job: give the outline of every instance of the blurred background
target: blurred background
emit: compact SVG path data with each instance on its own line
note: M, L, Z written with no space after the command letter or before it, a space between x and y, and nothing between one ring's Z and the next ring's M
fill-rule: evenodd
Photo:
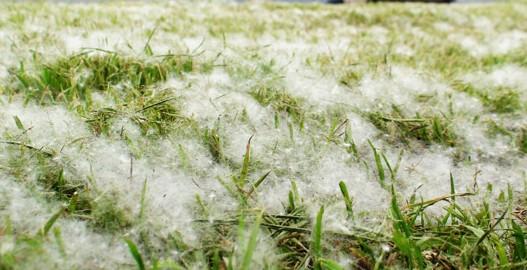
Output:
M226 2L283 2L306 3L328 3L332 4L349 3L379 2L419 2L442 3L475 3L496 2L501 0L219 0ZM78 3L90 3L114 1L115 0L51 0L55 2ZM126 0L129 1L138 1L149 2L148 0ZM25 0L19 0L21 2Z

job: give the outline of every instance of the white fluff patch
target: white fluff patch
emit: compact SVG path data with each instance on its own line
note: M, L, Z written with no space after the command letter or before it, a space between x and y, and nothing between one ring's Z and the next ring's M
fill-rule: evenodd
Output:
M61 241L52 236L45 240L43 248L29 253L29 257L25 257L18 266L25 268L36 265L58 269L68 269L119 268L127 265L131 258L125 245L119 238L109 235L94 233L88 228L84 222L67 219L60 219L54 224L54 228L59 229ZM49 205L42 199L37 199L34 194L17 183L10 177L0 175L0 226L10 224L15 232L15 236L5 235L0 236L0 254L10 252L19 245L24 245L16 242L24 235L35 235L46 223L54 212L58 211L58 205ZM57 243L62 242L63 248Z

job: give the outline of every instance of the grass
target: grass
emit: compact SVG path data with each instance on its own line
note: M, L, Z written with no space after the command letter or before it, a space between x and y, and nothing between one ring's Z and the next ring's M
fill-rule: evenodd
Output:
M422 116L416 113L415 117L410 118L403 114L398 108L394 108L393 112L389 114L385 114L378 112L373 112L368 114L368 117L372 123L379 129L394 137L395 140L399 140L407 144L411 139L419 141L426 144L436 143L448 146L454 146L459 142L458 137L453 131L448 119L444 116Z
M58 200L69 204L67 213L78 218L89 220L94 227L101 230L114 231L118 231L130 225L132 221L129 219L129 215L122 209L115 206L115 197L110 194L99 194L94 187L88 186L84 182L77 180L71 176L64 175L64 165L59 162L53 160L53 158L45 154L37 153L15 153L23 149L14 147L11 165L14 170L23 170L22 167L27 166L27 161L30 165L33 161L37 161L34 168L39 172L36 179L37 188L45 190L49 195L48 200ZM21 181L24 181L25 175L19 175ZM15 175L20 173L13 172Z
M71 170L65 161L57 159L57 153L51 152L33 147L29 144L32 143L26 139L24 143L15 141L1 142L10 146L10 157L8 161L10 166L10 174L16 177L22 183L30 181L35 181L27 183L32 189L45 191L46 199L50 201L57 201L68 204L67 209L63 209L60 213L65 213L80 219L89 220L91 225L98 230L111 231L118 231L131 225L131 221L125 211L116 206L115 201L115 197L110 194L99 192L93 182L89 184L66 172ZM33 168L37 174L33 180L26 174L25 167L28 164L32 164ZM47 234L49 228L42 230ZM17 123L21 126L20 119Z
M250 92L251 96L259 103L263 106L267 107L268 106L272 108L276 113L280 113L285 114L289 116L295 121L301 124L303 121L304 114L302 107L302 100L291 95L285 89L263 86L255 89Z
M188 129L192 125L192 121L184 116L176 104L176 98L172 93L172 89L156 90L153 86L164 82L171 76L177 76L197 70L191 56L183 56L167 55L154 60L136 59L111 52L98 52L102 54L84 53L59 59L52 63L39 63L34 71L28 71L22 63L18 68L11 71L12 78L16 78L14 84L10 89L11 94L23 94L26 98L26 102L35 101L40 104L45 105L64 104L79 113L86 118L95 134L108 134L112 121L118 118L129 118L142 129L143 134L152 134L165 135L177 122ZM93 94L98 92L113 99L117 104L113 107L101 107L93 102Z
M518 143L520 151L524 153L527 153L527 131L524 129L522 129L518 136Z
M225 161L225 157L223 149L223 143L218 131L218 127L214 127L214 128L204 130L203 139L208 148L209 151L212 156L216 162L221 162Z
M476 89L473 85L460 83L456 86L459 90L468 94L475 97L479 98L486 107L493 112L500 113L512 113L521 110L523 106L520 99L520 94L514 89L509 88L505 87L501 87L489 89Z
M62 102L76 105L85 103L90 104L93 92L99 91L104 92L113 91L116 96L116 86L131 90L128 94L141 95L143 90L148 86L167 80L169 74L180 74L194 71L195 67L191 57L171 56L165 56L156 61L147 61L140 59L136 59L111 52L99 52L97 53L84 53L56 60L51 63L41 63L33 74L26 69L23 63L16 69L12 70L13 77L16 77L19 85L13 92L28 92L27 98L46 104L58 102Z
M349 269L523 269L527 267L525 190L520 186L525 180L524 160L527 153L527 132L523 122L525 111L523 87L481 86L460 81L468 73L489 72L507 65L527 68L526 55L521 46L502 53L491 51L479 56L464 46L462 37L472 38L486 47L501 33L525 32L525 4L509 3L470 6L377 4L349 6L265 4L257 5L171 4L102 4L82 6L35 3L25 6L13 3L0 15L0 30L9 37L0 47L7 57L0 59L0 270L55 267L61 269L307 269L326 270ZM91 34L98 28L111 44L113 37L125 37L121 29L131 26L138 40L110 51L103 41L98 49L83 49L75 53L54 53L74 44L61 40L79 32L79 39L95 42ZM379 94L380 104L370 102L366 79L384 84L383 92L403 84L417 93L440 82L446 90L430 95L409 94L407 109ZM26 223L40 222L30 231L19 218L33 213L7 184L14 184L50 212L44 218L30 216ZM290 81L307 79L311 82L335 82L330 85L316 85L320 100L316 100L303 89L290 89ZM111 149L91 158L77 155L91 145L83 141L95 141ZM27 110L40 110L42 118L55 108L66 108L70 116L29 119ZM69 117L82 120L89 131L76 133L70 126L56 132ZM84 225L95 238L65 232L66 224ZM469 95L485 106L482 111L468 109L458 93ZM487 132L474 140L459 123L469 122ZM404 67L425 82L392 73L393 67ZM506 151L489 146L497 140L507 140ZM126 252L114 258L103 257L124 246ZM424 153L446 157L431 160ZM458 152L468 157L457 163ZM255 112L263 119L248 119ZM155 54L167 46L168 54ZM70 133L86 137L71 138Z

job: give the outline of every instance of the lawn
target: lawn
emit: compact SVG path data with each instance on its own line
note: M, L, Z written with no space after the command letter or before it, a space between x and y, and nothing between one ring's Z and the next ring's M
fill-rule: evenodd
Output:
M485 4L413 4L389 3L342 5L259 3L235 4L215 1L145 2L112 2L79 4L37 2L25 3L4 2L0 12L0 269L317 269L526 269L527 261L527 63L527 1L507 1Z

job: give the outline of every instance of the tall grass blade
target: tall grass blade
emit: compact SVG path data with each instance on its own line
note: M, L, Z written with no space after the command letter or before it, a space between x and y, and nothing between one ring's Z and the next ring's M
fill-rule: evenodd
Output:
M247 181L248 174L250 165L250 161L251 141L253 137L252 135L248 140L247 144L246 145L246 149L240 174L239 178L238 179L238 183L237 183L239 187L243 187Z
M152 49L150 45L150 43L153 37L157 30L157 26L149 33L148 37L147 42L146 42L143 50L146 55L149 56L153 56L154 54Z
M322 270L344 270L344 268L336 262L328 259L320 259L320 263L321 267Z
M379 180L381 187L386 188L385 183L385 172L382 164L381 157L377 151L377 150L370 140L368 140L368 144L369 144L373 152L375 162L378 174Z
M61 215L63 214L66 209L65 207L61 207L57 212L50 217L43 227L39 232L40 235L42 236L46 236L50 230L56 222Z
M249 197L263 182L266 178L270 175L271 171L269 171L263 175L252 185L251 190L247 193L247 197Z
M505 266L506 265L509 263L509 260L504 247L501 243L499 239L495 239L495 241L493 241L495 245L495 246L499 261L499 265L501 265L505 267L501 268L505 270L510 268Z
M479 238L475 245L475 247L476 247L483 242L488 235L493 232L495 228L505 217L508 212L509 211L504 211L491 227L480 237Z
M527 259L527 252L525 244L525 234L522 228L512 220L511 222L513 231L513 235L515 240L514 245L514 253L515 261L522 261L526 259Z
M262 214L259 214L255 222L252 227L248 243L243 258L242 265L240 269L243 270L250 270L251 268L251 262L256 248L258 235L259 234L260 226L262 218Z
M322 223L324 211L324 207L322 205L316 217L315 225L312 234L312 236L311 253L315 263L315 265L314 269L318 270L322 269L320 260L322 257Z
M419 247L412 238L412 233L410 225L407 222L405 217L398 204L397 200L394 186L392 184L391 191L391 202L390 209L392 214L394 231L393 234L393 240L396 245L407 258L409 263L415 268L424 269L424 261Z
M353 200L350 196L346 185L342 180L341 182L340 180L339 185L344 201L348 215L349 218L353 218Z
M456 193L454 179L453 175L450 171L449 178L450 176L450 193L453 197L452 196L452 200L455 204L455 196L454 196Z
M137 266L139 270L144 270L146 269L144 264L142 256L139 251L137 247L134 242L130 239L124 238L126 239L124 239L128 246L130 252L132 256L136 262Z
M392 182L395 182L395 171L393 170L391 165L384 153L381 153L381 156L388 169L388 170L390 173L390 175Z
M452 197L450 203L451 201L451 204L449 208L448 215L450 215L452 224L457 224L457 220L451 214L451 213L453 210L453 205L457 204L456 203L456 198L455 194L456 194L454 177L453 176L452 172L451 171L449 175L450 177L450 193ZM446 223L446 219L449 217L445 217L445 221Z
M142 221L144 217L144 213L146 208L146 203L147 185L147 179L145 179L143 185L141 193L140 203L139 220L141 220Z
M18 116L13 116L15 123L18 129L22 130L26 130L25 129L21 121Z

